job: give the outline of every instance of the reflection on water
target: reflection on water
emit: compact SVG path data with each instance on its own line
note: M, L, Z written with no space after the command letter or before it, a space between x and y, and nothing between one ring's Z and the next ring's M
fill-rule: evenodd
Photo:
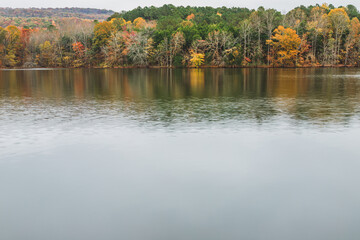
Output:
M311 239L330 240L356 240L360 238L359 182L360 152L357 147L360 137L360 70L356 69L81 69L51 69L47 70L1 70L0 76L0 239L19 240L96 240L100 239L155 240L179 239L194 240L242 239L297 240Z
M358 119L359 107L360 71L352 69L234 69L211 69L171 70L163 69L97 70L66 69L62 70L34 71L0 71L0 95L2 119L15 114L20 121L19 114L37 116L28 120L69 121L85 115L108 118L123 117L137 121L137 124L170 126L176 124L188 128L190 123L223 124L232 122L236 125L240 121L246 125L260 124L264 122L277 121L278 117L289 119L284 121L297 125L304 124L340 124L345 127L350 122Z

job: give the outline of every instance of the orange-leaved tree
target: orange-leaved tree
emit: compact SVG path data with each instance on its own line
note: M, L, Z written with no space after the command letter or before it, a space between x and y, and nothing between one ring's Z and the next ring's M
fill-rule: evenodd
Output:
M72 44L72 48L75 54L75 58L73 62L73 66L76 67L82 67L84 65L85 61L84 62L85 53L85 49L84 45L80 42L75 42Z

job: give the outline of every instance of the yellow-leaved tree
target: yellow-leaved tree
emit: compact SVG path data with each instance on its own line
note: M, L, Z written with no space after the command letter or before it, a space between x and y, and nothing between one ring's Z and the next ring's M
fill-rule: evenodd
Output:
M56 56L54 50L54 45L49 41L45 41L45 42L39 45L40 53L41 54L37 55L37 62L40 66L45 67L55 66L56 61L55 60Z
M145 27L146 26L146 22L145 19L141 18L143 17L139 17L135 19L134 18L133 24L136 29L141 29Z
M288 66L296 66L297 57L301 43L301 39L296 33L296 31L290 28L286 28L282 26L280 26L273 31L273 35L270 40L267 40L267 44L271 46L271 52L269 58L273 65Z
M123 29L123 25L124 27L126 25L126 21L122 18L112 18L110 21L110 22L117 31L122 31Z
M17 65L20 61L19 56L19 52L21 48L21 33L19 29L15 26L12 26L12 25L5 28L6 32L4 41L5 49L5 56L4 61L5 65L9 67L13 67Z
M192 66L197 68L201 66L202 64L203 66L205 55L202 53L197 53L193 51L191 53L191 57L190 61Z
M350 22L349 33L346 40L345 47L345 65L349 64L352 65L357 65L357 67L360 63L360 22L358 18L354 17Z

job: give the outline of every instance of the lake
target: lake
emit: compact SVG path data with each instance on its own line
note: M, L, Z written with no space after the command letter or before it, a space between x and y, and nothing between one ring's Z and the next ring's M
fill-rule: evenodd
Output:
M360 240L360 69L332 69L65 69L0 70L0 239L7 240L214 240L222 239L269 240L302 240L306 239L327 240Z

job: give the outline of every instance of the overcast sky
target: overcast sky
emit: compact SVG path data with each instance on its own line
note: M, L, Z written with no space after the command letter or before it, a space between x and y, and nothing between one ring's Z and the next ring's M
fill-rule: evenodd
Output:
M41 0L0 0L0 7L11 7L15 8L32 7L83 7L107 9L114 10L114 11L129 10L139 6L160 6L164 4L173 4L177 6L181 5L188 6L186 5L197 6L212 6L216 7L220 6L233 7L246 7L252 9L261 6L268 8L275 8L281 11L286 11L300 5L313 5L317 3L321 4L325 1L307 0L294 1L292 0L222 0L146 0L148 1L140 0L47 0L49 1ZM355 5L360 10L360 0L333 0L328 2L335 6L351 4Z

